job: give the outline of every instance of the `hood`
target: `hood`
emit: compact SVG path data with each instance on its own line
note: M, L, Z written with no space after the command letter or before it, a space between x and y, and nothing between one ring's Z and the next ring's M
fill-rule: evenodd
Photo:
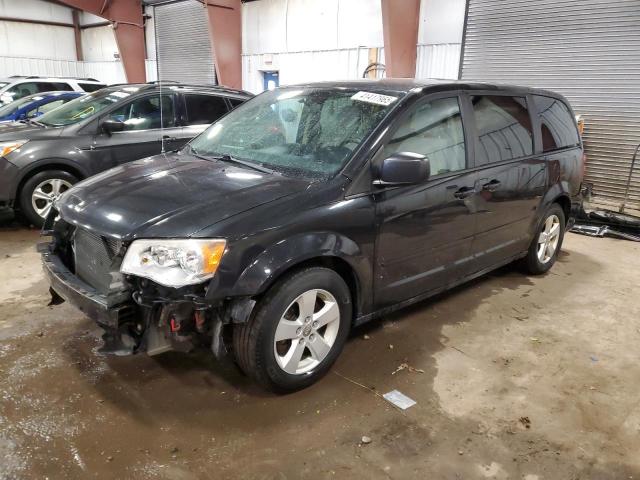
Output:
M50 138L53 136L59 136L62 129L58 127L46 128L28 123L16 122L9 122L7 123L0 123L0 141L6 141L26 139L31 140L42 138Z
M182 152L151 157L123 165L94 176L78 184L64 194L57 202L57 207L64 221L95 231L100 234L123 239L147 238L188 237L208 226L255 207L304 190L309 186L310 181L261 172L220 161L204 160Z

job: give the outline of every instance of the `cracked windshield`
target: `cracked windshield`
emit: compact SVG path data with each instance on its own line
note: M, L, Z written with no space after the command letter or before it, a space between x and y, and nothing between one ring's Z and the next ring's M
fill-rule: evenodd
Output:
M207 157L228 156L274 170L287 175L297 175L315 178L329 178L338 172L360 144L392 107L397 97L361 92L355 89L321 88L281 89L264 93L233 111L191 142L188 148L196 155Z

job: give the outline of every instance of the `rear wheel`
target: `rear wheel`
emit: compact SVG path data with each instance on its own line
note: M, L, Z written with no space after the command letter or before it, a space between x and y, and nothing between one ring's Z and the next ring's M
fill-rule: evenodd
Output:
M343 279L333 270L320 267L311 267L291 274L273 286L259 303L249 323L235 327L233 342L235 357L241 369L267 389L281 393L293 391L307 387L323 376L337 358L344 345L350 329L352 308L349 289Z
M21 210L23 214L30 223L37 227L42 227L43 223L50 211L56 198L70 188L74 184L79 181L74 175L62 170L47 170L36 174L27 180L23 186L20 195L19 201Z
M533 274L541 274L546 272L552 267L556 260L562 245L564 235L565 223L565 216L562 207L554 202L549 208L543 217L541 224L539 225L537 233L531 244L526 256L523 260L523 265L527 272Z

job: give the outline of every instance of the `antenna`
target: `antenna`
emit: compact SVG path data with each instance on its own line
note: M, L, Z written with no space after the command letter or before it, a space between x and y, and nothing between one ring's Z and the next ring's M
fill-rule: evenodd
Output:
M163 91L162 80L160 68L159 56L160 44L159 38L157 30L157 25L156 6L153 7L154 27L154 32L156 48L155 54L156 60L156 68L157 82L159 86L159 96L158 96L160 111L160 124L161 146L161 152L159 152L163 154L166 152L165 145L164 124L163 105L163 99L162 95Z

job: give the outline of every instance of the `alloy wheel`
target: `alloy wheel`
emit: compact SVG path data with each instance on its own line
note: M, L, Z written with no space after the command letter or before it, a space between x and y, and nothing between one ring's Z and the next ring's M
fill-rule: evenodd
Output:
M537 252L538 260L543 264L545 264L553 258L559 243L560 235L560 220L556 215L552 215L547 218L539 235Z
M33 190L31 200L34 211L41 217L46 219L51 209L56 198L70 188L71 188L72 184L66 180L53 178L55 179L48 179L42 182Z
M327 356L331 350L336 340L340 325L340 309L334 296L326 290L314 289L301 294L287 307L276 328L274 340L274 352L277 363L284 371L290 374L301 374L309 372L318 366Z

